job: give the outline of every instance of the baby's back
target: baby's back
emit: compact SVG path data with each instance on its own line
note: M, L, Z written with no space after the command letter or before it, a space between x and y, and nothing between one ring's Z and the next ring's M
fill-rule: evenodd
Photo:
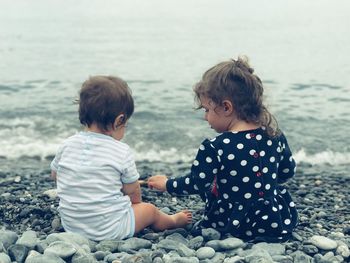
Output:
M125 156L129 146L104 135L88 132L82 132L67 139L63 146L58 166L57 175L57 191L60 199L59 210L64 228L68 231L81 233L93 239L94 236L104 234L104 236L114 232L117 227L119 220L129 212L131 205L130 199L121 192L122 184L121 175L122 177Z

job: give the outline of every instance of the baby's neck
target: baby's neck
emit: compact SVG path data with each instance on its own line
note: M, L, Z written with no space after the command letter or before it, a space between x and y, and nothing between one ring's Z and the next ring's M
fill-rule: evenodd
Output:
M260 127L260 126L254 123L247 122L245 121L240 120L234 123L230 126L228 131L243 131L256 129Z
M89 132L99 133L102 134L106 135L110 135L108 131L103 130L100 128L99 127L97 124L93 123L88 127L86 126L85 130Z

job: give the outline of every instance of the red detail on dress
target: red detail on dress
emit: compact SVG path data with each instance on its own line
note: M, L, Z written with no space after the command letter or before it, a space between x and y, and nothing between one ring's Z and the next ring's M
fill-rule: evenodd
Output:
M213 181L211 193L217 197L218 197L217 184L216 180L216 176L215 176Z

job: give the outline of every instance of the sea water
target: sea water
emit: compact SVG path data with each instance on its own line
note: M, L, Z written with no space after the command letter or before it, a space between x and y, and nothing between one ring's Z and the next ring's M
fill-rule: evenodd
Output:
M178 162L191 163L202 140L216 134L203 119L204 112L194 110L193 87L205 70L219 62L240 55L247 55L258 76L263 80L267 105L279 121L279 125L286 135L296 159L300 165L316 167L331 172L338 169L346 176L350 161L350 59L350 36L348 18L350 2L345 0L334 1L322 0L318 1L286 0L246 1L228 0L208 1L182 0L114 1L82 0L48 1L44 0L12 1L3 0L0 6L0 155L2 164L21 164L20 160L33 159L41 161L51 160L62 140L82 129L78 120L76 100L80 84L90 76L100 74L117 75L127 80L135 99L135 112L129 123L124 141L134 149L137 162L162 163L170 166Z

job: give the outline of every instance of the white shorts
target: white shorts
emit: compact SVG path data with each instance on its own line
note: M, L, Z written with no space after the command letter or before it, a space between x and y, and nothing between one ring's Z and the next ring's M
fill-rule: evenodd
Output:
M135 218L134 211L132 207L130 207L128 212L126 216L122 218L120 223L118 226L117 236L114 238L119 239L124 239L129 238L134 236L135 232Z
M118 239L120 240L132 237L135 233L135 217L134 212L131 206L122 214L109 213L97 216L87 217L83 215L76 214L74 218L66 216L60 210L62 225L66 232L71 232L80 234L86 237L91 240L98 241L109 239Z

